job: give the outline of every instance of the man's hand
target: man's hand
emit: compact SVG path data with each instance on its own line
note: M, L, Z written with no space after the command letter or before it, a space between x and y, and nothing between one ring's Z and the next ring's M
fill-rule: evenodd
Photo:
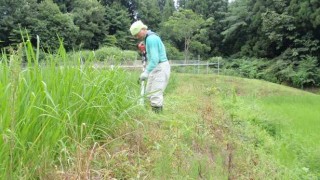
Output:
M149 74L149 73L146 69L140 76L140 81L146 80L148 78Z

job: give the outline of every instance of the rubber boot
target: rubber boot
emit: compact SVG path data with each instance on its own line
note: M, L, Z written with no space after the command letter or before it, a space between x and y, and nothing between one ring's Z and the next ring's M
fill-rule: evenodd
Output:
M162 106L158 107L152 107L152 110L156 113L158 114L162 112Z

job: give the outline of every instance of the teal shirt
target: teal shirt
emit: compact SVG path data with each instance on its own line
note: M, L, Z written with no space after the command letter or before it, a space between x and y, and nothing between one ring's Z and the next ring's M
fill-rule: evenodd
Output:
M147 71L150 73L159 63L167 61L169 59L167 59L165 47L162 41L159 36L154 33L155 32L148 31L148 35L145 41L146 47L147 56L148 62Z

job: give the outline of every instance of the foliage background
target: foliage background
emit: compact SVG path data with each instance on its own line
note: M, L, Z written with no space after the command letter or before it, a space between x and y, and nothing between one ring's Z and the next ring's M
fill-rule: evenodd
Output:
M0 48L7 51L21 42L21 30L29 34L32 45L36 44L36 34L41 38L43 52L53 51L59 47L58 37L64 41L64 45L67 51L94 50L104 47L115 47L124 50L136 50L136 40L132 38L128 30L131 23L138 19L146 23L150 29L158 33L167 45L170 59L194 59L200 56L203 61L218 56L225 58L228 63L233 63L234 59L242 59L253 60L262 58L269 62L268 70L259 73L277 72L276 82L284 82L295 87L316 86L320 85L315 70L319 68L320 46L320 3L316 0L304 1L290 0L237 0L230 2L226 0L178 0L174 3L174 0L92 0L88 1L84 0L0 0Z

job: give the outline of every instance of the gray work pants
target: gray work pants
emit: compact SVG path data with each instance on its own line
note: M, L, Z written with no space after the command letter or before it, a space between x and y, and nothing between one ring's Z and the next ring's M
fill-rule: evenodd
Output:
M170 69L170 65L168 61L165 62L161 63L159 63L156 67L156 68L151 71L149 75L147 84L146 89L147 96L149 99L152 107L162 107L163 105L163 95L164 91L166 88L169 80L171 68Z

